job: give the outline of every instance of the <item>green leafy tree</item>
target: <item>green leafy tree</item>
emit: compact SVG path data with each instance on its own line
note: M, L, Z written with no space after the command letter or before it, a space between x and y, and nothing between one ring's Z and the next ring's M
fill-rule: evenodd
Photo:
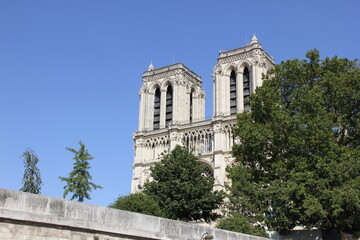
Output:
M324 230L336 229L350 233L360 233L360 114L360 71L358 62L336 57L321 60L317 49L306 53L307 60L288 60L278 65L264 77L264 83L250 98L251 110L238 115L237 126L234 130L234 135L241 142L233 147L233 154L237 162L229 171L229 177L232 181L230 201L232 210L240 213L259 222L264 222L270 227L284 233L299 225L310 228L314 227Z
M22 181L23 185L20 191L37 194L41 194L41 188L42 182L39 169L37 166L37 162L38 164L39 160L38 156L34 153L32 149L27 149L21 156L20 158L23 158L24 166L25 170L24 171L23 179Z
M120 209L118 210L123 210L140 213L150 215L157 216L161 216L161 210L157 202L151 197L145 194L140 192L141 193L136 193L125 196L122 196L118 197L116 201L110 205L108 206L111 208Z
M80 148L78 151L74 149L70 148L65 148L70 152L74 153L74 166L73 170L69 173L69 177L65 178L66 177L59 177L60 180L66 182L65 188L63 196L64 198L70 193L72 193L71 200L75 199L79 202L83 202L85 198L87 199L91 199L89 192L92 192L92 189L102 188L102 187L91 182L92 178L88 170L91 168L88 161L94 159L88 152L84 145L80 140Z
M266 233L265 229L262 226L258 225L254 225L250 219L238 213L233 213L233 215L222 219L220 221L216 226L216 228L237 232L268 238L269 237Z
M170 153L163 153L161 156L161 162L156 163L151 169L151 176L153 180L144 184L144 193L152 197L158 202L162 212L162 216L168 218L186 221L203 220L208 222L217 218L218 214L214 213L214 210L219 208L223 201L223 192L213 191L214 178L207 174L207 169L201 166L199 159L189 152L185 147L181 147L177 145Z

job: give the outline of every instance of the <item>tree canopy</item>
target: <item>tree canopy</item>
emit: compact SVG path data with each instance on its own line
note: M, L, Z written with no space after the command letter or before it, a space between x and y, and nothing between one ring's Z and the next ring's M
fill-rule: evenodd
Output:
M91 168L91 167L88 161L94 159L88 152L84 145L81 141L79 142L80 148L78 151L72 148L65 148L70 152L74 153L74 161L75 159L73 170L69 173L69 177L65 178L66 177L59 177L60 180L66 182L66 185L64 187L64 192L63 196L64 198L70 193L72 193L71 200L76 199L80 202L82 202L86 199L91 199L90 194L92 191L92 189L102 188L101 186L97 185L89 181L93 179L88 170Z
M232 213L234 214L230 216L222 219L220 221L216 226L216 228L222 229L230 231L243 233L267 238L269 237L266 233L265 229L262 226L256 225L248 218L239 213Z
M213 191L214 177L207 174L207 169L201 166L199 159L192 154L184 147L177 146L169 153L163 153L161 156L161 162L156 163L151 169L151 173L152 181L148 182L144 184L144 193L152 197L158 202L162 212L162 216L167 218L188 221L202 220L209 221L216 219L219 216L213 211L219 208L223 201L223 193L218 191Z
M37 162L38 164L39 160L38 156L34 153L32 149L27 149L21 156L20 158L23 158L24 166L24 172L23 179L22 181L23 185L20 191L37 194L41 194L41 188L42 182L39 169L37 166Z
M230 193L231 209L257 221L266 223L269 227L284 233L297 226L314 227L325 230L330 229L337 229L350 233L360 232L360 110L360 71L358 62L336 57L321 60L318 50L313 50L306 54L307 60L287 60L276 66L264 77L264 83L250 98L250 110L238 115L237 126L234 130L234 135L241 143L233 146L233 153L237 163L227 171L233 185L229 187Z
M151 197L145 194L140 192L141 193L136 193L125 196L121 196L117 198L115 202L108 206L111 208L128 211L140 213L150 215L157 216L161 216L161 210L157 202Z

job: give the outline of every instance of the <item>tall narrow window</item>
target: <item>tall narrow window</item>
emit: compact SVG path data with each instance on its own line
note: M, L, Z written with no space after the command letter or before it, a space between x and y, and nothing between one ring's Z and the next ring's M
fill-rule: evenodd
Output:
M193 97L194 91L193 88L190 94L190 107L189 118L191 124L193 120Z
M166 92L166 114L165 125L168 126L172 122L173 104L173 90L171 85L169 85Z
M154 100L154 112L153 129L155 130L160 128L160 105L161 95L160 90L158 87L155 91Z
M249 100L250 92L250 76L249 71L247 67L244 68L243 77L243 87L244 105L244 110L249 110L249 104L247 102L248 98Z
M236 75L235 71L231 71L230 78L230 114L235 114L237 113L236 96Z

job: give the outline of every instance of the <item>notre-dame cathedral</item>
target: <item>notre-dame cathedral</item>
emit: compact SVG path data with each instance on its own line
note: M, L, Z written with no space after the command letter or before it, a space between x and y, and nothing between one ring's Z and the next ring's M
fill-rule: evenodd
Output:
M273 58L265 52L254 34L251 42L239 48L220 52L212 74L213 82L213 115L211 120L205 120L205 93L202 87L201 78L183 64L179 63L156 69L150 64L147 71L142 75L142 85L140 91L140 101L138 131L134 133L134 143L135 155L133 167L133 175L131 193L137 192L139 187L150 178L150 166L159 161L159 154L165 151L170 151L178 144L186 147L198 156L214 177L215 181L214 189L223 189L226 181L226 166L232 163L231 149L233 143L232 128L236 123L236 114L245 111L248 107L244 102L257 87L262 85L262 77L274 64Z

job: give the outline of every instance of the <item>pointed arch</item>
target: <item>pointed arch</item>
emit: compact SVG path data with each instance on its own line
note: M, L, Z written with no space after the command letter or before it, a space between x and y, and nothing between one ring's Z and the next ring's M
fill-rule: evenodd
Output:
M154 107L153 124L153 129L155 130L160 128L160 111L161 99L161 95L160 88L158 87L156 87L154 93Z
M162 91L166 91L168 87L168 86L172 86L173 88L173 84L170 79L166 79L168 80L163 81L161 85L161 89Z
M161 86L160 88L160 84L159 82L155 82L148 87L149 93L154 94L155 94L155 92L158 88L160 91Z
M252 67L252 66L251 62L246 59L245 59L239 63L237 67L240 72L243 72L245 67L247 67L249 69L253 68Z
M250 72L248 68L249 67L245 67L243 71L243 88L244 106L244 110L249 110L249 107L248 100L250 96L251 87Z
M242 75L242 83L243 89L241 89L243 98L244 106L244 110L249 110L249 104L247 103L250 96L252 90L254 86L252 86L252 82L251 69L252 69L251 64L250 62L245 60L240 64L239 68Z
M191 88L190 95L189 110L189 119L190 123L192 123L194 119L193 116L194 118L194 105L195 91L197 91L193 88Z
M231 72L234 71L236 73L238 69L238 67L234 64L232 63L230 64L226 67L224 72L226 76L230 76Z
M165 122L165 126L167 126L171 124L173 117L173 88L171 84L170 83L167 87L166 92L166 111Z
M237 80L236 73L233 69L230 73L230 114L232 115L237 113L237 91L236 93L237 85Z
M202 165L200 166L205 168L205 170L204 174L207 176L215 177L214 176L214 168L212 164L208 161L204 159L200 159L201 164Z

